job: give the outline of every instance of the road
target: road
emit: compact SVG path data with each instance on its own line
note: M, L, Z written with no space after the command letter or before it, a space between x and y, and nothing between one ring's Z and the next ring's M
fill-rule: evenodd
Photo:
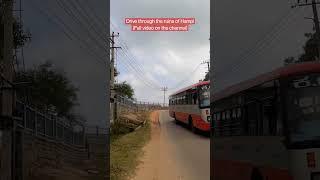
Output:
M209 152L210 148L210 138L202 135L198 135L193 133L185 127L176 124L172 118L168 116L168 111L159 111L159 118L152 117L152 136L150 141L144 148L144 154L141 160L142 162L139 166L136 172L136 176L132 180L209 180L210 170L210 156Z

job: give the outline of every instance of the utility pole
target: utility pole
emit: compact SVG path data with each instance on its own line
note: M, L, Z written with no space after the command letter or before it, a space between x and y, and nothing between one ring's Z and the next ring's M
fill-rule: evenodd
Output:
M114 87L115 77L115 49L121 48L122 47L117 47L115 46L115 42L114 38L117 37L119 37L119 33L118 32L116 36L113 31L112 34L110 37L111 46L110 48L111 52L111 56L110 69L111 69L110 74L110 81L111 99L111 121L116 119L117 117L117 103L115 97L115 91Z
M305 2L304 3L300 3L301 0L298 0L296 4L292 6L292 8L304 6L312 6L313 12L313 18L312 18L314 22L316 34L315 32L315 35L317 43L318 54L318 58L317 61L320 61L320 30L318 14L317 9L317 4L320 4L320 2L318 2L315 0L311 0L311 2L308 1L310 0L305 0Z
M210 61L208 60L203 61L201 64L207 64L208 72L210 71Z
M165 101L166 103L165 98L166 91L168 90L168 87L165 87L161 88L161 91L165 92L164 93L164 100L163 98L164 102L163 100L163 106L165 106Z
M205 77L204 79L207 80L211 79L210 78L210 60L206 60L201 63L202 64L207 64L208 71L206 72ZM206 79L206 78L208 74L208 79Z
M15 138L13 114L14 102L14 94L12 82L13 80L13 0L1 0L0 21L0 72L0 120L1 118L0 131L1 134L0 139L0 150L1 148L0 157L1 161L0 168L0 179L7 180L15 178Z

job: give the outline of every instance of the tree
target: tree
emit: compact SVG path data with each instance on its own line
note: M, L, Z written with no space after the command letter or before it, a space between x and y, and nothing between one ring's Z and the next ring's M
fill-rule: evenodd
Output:
M118 95L123 96L128 98L133 99L134 93L134 89L130 86L132 85L128 84L125 80L124 82L116 84L115 85L115 91Z
M207 72L205 76L204 81L209 81L210 79L210 72Z
M284 60L284 64L287 65L296 63L296 61L294 57L289 57L285 59Z
M315 33L307 33L304 35L308 38L303 48L304 49L304 53L300 55L299 60L297 62L313 61L314 60L318 57L318 50L317 46L318 46Z
M23 97L27 96L29 98L29 102L34 105L41 110L46 110L50 107L54 107L59 116L73 117L71 111L74 106L77 105L77 93L78 89L74 87L64 73L60 73L53 69L51 62L47 62L36 67L25 72L18 72L16 79L17 84L26 82L27 86L18 88L17 93L18 96Z
M300 55L299 55L298 59L292 58L294 57L289 57L285 59L284 60L284 64L287 65L291 64L304 62L313 61L318 57L318 46L315 33L307 33L306 32L305 37L307 37L307 41L305 43L303 47L304 52Z
M14 19L13 26L13 44L15 49L17 49L23 47L25 44L26 43L31 41L31 33L27 31L24 30L22 24L16 19Z

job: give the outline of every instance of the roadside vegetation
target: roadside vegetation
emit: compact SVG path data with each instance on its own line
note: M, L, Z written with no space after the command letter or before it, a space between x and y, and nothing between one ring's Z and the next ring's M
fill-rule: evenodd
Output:
M151 132L149 117L150 113L148 112L141 112L137 114L139 121L146 123L144 124L140 123L141 127L133 131L132 127L128 126L128 123L123 123L124 118L113 124L111 128L110 158L110 172L111 180L127 180L134 175L135 171L137 167L140 162L139 158L143 155L142 147L149 141Z

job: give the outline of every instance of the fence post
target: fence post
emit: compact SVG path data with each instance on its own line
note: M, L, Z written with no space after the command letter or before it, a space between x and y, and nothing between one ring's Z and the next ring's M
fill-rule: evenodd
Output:
M26 118L27 117L26 113L27 115L26 111L27 109L25 104L23 104L24 108L24 113L23 117L24 125L23 127L26 128Z
M46 116L45 113L43 117L44 117L44 135L48 135L46 133L46 119L47 121Z
M75 136L74 138L75 135L73 127L71 133L72 131L72 143L74 146L74 140Z
M34 126L35 134L37 135L38 134L37 129L37 123L38 125L37 120L37 112L33 110L32 111L34 112L35 116Z
M55 140L59 139L57 137L57 118L54 116L53 115L54 119L54 134L55 132L54 136Z
M83 146L86 142L86 134L85 136L86 133L84 125L82 125L82 144Z

